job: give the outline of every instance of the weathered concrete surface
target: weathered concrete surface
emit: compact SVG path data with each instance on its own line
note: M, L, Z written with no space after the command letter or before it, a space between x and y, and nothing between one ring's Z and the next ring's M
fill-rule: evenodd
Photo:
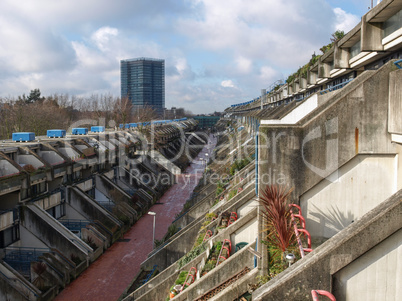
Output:
M370 71L355 79L339 92L308 115L295 125L284 126L280 125L260 126L259 167L259 185L260 189L269 184L282 184L293 188L292 197L296 202L300 196L353 158L357 154L396 154L396 147L391 142L387 129L389 85L390 74L393 70L393 64L390 62L377 71Z
M390 85L389 104L389 112L388 131L391 133L402 134L402 124L400 115L402 111L402 70L396 70L390 73L390 82L389 87Z
M311 289L318 289L332 291L332 279L333 275L353 262L370 250L377 246L381 248L381 243L402 228L402 189L398 192L365 215L359 220L346 228L325 242L304 258L300 260L269 282L261 287L253 293L253 300L257 301L262 300L311 300Z
M397 177L397 171L395 167L398 160L398 156L394 154L384 155L369 154L365 155L362 154L357 156L336 171L333 177L336 181L323 180L300 197L300 204L306 223L306 228L314 238L319 240L329 238L340 231L352 222L357 220L388 197L396 192L395 180Z

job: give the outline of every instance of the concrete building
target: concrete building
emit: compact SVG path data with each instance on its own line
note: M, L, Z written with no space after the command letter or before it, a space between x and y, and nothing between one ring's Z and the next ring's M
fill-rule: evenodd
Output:
M401 264L402 240L402 166L400 158L402 154L402 124L400 116L402 109L402 25L401 20L402 0L384 0L362 17L361 22L303 74L293 80L251 101L233 105L225 111L226 118L219 123L231 125L221 134L213 157L219 160L219 165L209 165L210 169L219 174L234 165L235 161L248 156L256 159L231 177L218 196L211 182L200 192L191 208L174 223L183 228L164 245L153 252L142 266L146 271L156 264L161 267L158 274L127 296L126 300L165 300L182 271L188 271L190 275L187 288L172 296L171 300L295 300L312 300L312 291L331 294L338 300L398 300L402 298L402 291L399 284L402 276ZM264 234L265 222L261 217L263 210L257 201L265 187L271 183L293 188L290 201L300 207L301 222L296 225L311 237L311 241L302 239L298 254L301 258L273 278ZM217 241L227 247L229 255L205 274ZM224 228L220 223L226 210L238 218ZM194 247L199 237L205 248ZM218 217L211 221L210 216Z
M155 109L162 118L165 105L165 63L163 59L141 58L136 58L134 59L121 60L120 64L121 78L121 98L128 97L132 103L134 110L145 106L149 106Z
M175 181L175 174L180 173L181 166L186 166L186 158L178 156L180 148L190 148L187 158L195 156L205 142L193 133L197 123L193 120L184 120L173 125L160 125L152 134L158 142L152 143L133 128L122 131L110 131L100 127L92 127L90 132L85 128L78 128L75 132L83 134L74 135L61 130L50 130L51 135L36 137L34 133L13 133L13 140L4 140L0 147L0 255L2 259L0 266L0 300L50 300L71 281L79 275L111 245L122 236ZM186 137L181 137L179 128L186 128Z
M185 112L184 108L179 108L173 107L170 109L165 108L164 111L164 119L179 119L184 117L185 116Z

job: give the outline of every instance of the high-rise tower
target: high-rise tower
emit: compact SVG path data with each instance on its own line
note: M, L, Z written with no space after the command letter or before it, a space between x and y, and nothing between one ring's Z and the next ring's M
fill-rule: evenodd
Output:
M165 82L164 59L139 58L131 59L121 60L120 66L121 70L121 98L128 97L132 103L134 110L145 106L149 106L155 109L160 116L162 116L165 105Z

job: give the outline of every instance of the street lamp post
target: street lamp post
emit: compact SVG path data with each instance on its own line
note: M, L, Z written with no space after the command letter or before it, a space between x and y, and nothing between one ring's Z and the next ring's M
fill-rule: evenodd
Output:
M156 213L151 211L150 212L149 210L148 215L152 215L153 217L153 245L152 247L154 250L155 246L155 227Z

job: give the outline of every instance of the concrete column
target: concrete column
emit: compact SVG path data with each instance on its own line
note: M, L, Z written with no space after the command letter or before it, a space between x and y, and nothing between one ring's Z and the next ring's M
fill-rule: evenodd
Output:
M307 76L307 84L312 85L316 84L318 74L317 71L315 71L309 70Z
M361 28L361 50L362 52L383 51L384 49L382 43L382 23L367 22L367 13L366 15L362 17Z
M338 46L338 43L335 43L334 56L334 68L337 69L346 69L350 68L349 62L350 58L350 53L349 48L342 48Z
M266 89L261 89L261 109L260 107L261 111L263 108L263 104L266 103Z
M328 63L319 61L318 73L318 77L321 78L328 78L330 77L331 65Z

